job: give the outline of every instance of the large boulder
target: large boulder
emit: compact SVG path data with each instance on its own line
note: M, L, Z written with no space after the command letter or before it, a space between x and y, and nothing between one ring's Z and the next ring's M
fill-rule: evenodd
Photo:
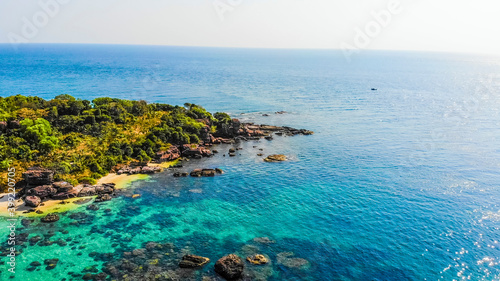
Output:
M284 155L280 154L273 154L275 155L270 155L265 158L264 161L269 162L280 162L288 160L286 159L288 158Z
M205 257L193 255L184 255L182 259L179 264L179 267L184 268L192 268L201 267L208 263L210 260L210 259Z
M49 185L52 184L53 180L54 172L50 170L43 168L36 167L32 167L22 174L24 179L29 186Z
M227 280L234 280L240 278L243 272L244 268L244 264L241 258L233 253L229 255L222 258L217 261L214 268L216 272Z
M34 188L29 189L26 193L27 195L32 196L36 196L42 199L53 196L54 195L57 193L57 190L50 185L41 185L43 186L38 186Z
M73 189L65 192L60 192L50 197L53 199L58 200L63 200L67 199L74 198L78 197L79 194L77 190Z
M260 265L265 264L269 262L268 258L261 254L256 254L247 257L247 262L248 260L251 264Z
M201 177L202 175L203 170L201 169L196 169L192 171L191 170L190 176L195 177Z
M52 185L53 187L57 189L58 192L66 192L71 190L72 188L73 190L73 185L72 185L69 183L64 181L60 181L58 182L54 182Z
M314 132L309 130L302 129L300 130L301 134L306 135L310 135L314 134Z
M114 188L113 188L109 186L99 185L101 186L95 186L95 192L98 194L110 194L114 192Z
M214 177L216 172L214 169L203 169L202 172L202 176L207 177Z
M37 196L27 196L24 201L26 205L26 206L33 207L38 207L40 205L41 201L41 199Z
M103 202L112 200L112 197L108 194L102 194L98 196L95 200L95 202Z
M175 177L187 177L188 175L188 173L186 172L176 172L172 175Z
M195 158L208 157L213 155L211 151L212 150L207 149L206 147L195 144L186 144L181 148L183 149L182 154L183 156Z
M83 187L80 191L78 195L78 197L82 197L91 196L97 195L96 188L93 186L86 186L88 187Z
M161 162L171 161L177 159L181 157L179 148L176 146L171 145L169 149L165 151L161 151L156 154L158 161Z
M142 166L141 172L144 174L151 174L163 171L161 167L151 166L144 166L143 168Z

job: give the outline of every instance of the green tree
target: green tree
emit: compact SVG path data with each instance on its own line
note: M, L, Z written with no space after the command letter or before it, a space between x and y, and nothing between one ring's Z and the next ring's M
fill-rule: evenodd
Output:
M39 118L34 121L28 118L20 121L22 135L24 139L28 142L33 149L37 149L46 154L58 146L58 138L54 136L53 130L49 122L43 118Z

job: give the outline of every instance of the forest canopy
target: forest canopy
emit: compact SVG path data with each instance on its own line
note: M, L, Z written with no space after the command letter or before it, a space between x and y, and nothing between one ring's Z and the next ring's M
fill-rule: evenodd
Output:
M197 143L206 136L207 131L214 133L219 129L225 127L231 119L226 113L217 113L213 115L198 105L187 103L183 106L177 106L105 97L95 99L91 101L78 99L66 94L57 96L50 101L34 96L25 96L19 95L0 98L0 173L6 173L8 167L15 166L20 172L31 166L39 166L54 170L56 179L64 180L75 184L79 182L88 182L99 178L110 172L112 168L118 164L134 161L148 162L155 156L156 152L167 149L172 144Z

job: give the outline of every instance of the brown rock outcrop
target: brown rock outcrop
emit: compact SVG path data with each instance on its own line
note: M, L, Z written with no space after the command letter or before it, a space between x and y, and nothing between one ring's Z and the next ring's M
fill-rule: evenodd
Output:
M240 278L243 272L244 268L244 264L241 258L235 254L231 254L218 260L215 265L215 272L216 272L223 277L228 280L234 280Z
M27 190L26 194L30 196L36 196L42 199L53 196L54 195L57 193L57 190L50 185L41 185L43 186L38 186L34 188Z
M58 214L52 213L50 214L49 214L40 220L45 223L50 223L58 221L60 218Z
M269 162L279 162L286 161L287 159L285 155L277 154L273 154L275 155L270 155L265 158L264 161Z
M269 261L264 255L260 254L256 254L247 257L247 261L248 261L253 264L258 265L260 265L268 263Z
M22 174L24 179L29 186L51 185L53 181L54 172L50 170L43 168L36 167L32 167Z
M31 207L38 207L40 205L41 201L41 199L37 196L28 196L24 199L25 205Z
M184 268L192 268L201 267L208 263L210 260L210 259L205 257L194 255L186 255L182 257L182 259L179 264L179 267Z
M179 148L176 146L172 145L167 151L159 151L156 155L159 162L163 162L172 161L181 157Z

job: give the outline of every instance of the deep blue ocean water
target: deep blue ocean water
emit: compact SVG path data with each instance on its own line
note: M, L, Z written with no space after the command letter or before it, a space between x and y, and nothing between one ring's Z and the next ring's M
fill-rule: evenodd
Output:
M271 264L256 272L255 280L500 280L500 91L500 58L457 54L405 52L363 51L348 62L339 51L239 49L142 46L55 45L25 45L16 50L7 45L0 45L0 96L35 95L49 99L62 93L85 99L105 96L181 105L187 102L200 104L212 112L224 111L244 121L304 128L315 131L313 136L277 137L272 141L239 143L241 156L231 158L221 156L185 163L185 170L200 167L220 167L227 172L221 177L177 179L168 171L131 184L129 192L142 194L140 199L121 197L107 203L113 210L112 216L104 216L103 207L95 213L82 208L73 212L85 212L96 216L90 225L76 227L66 215L56 224L55 229L67 229L86 249L57 246L28 246L18 260L17 280L73 280L66 272L80 272L89 265L102 265L87 255L92 251L118 253L139 247L146 241L172 242L184 251L206 256L213 261L200 272L210 274L216 259L234 251L242 256L256 248L271 258ZM55 270L24 271L31 261L57 257L61 260ZM129 236L132 240L120 249L111 247L114 237L92 232L92 227L105 229L122 238ZM265 163L257 155L259 147L267 154L287 154L292 161L282 163ZM309 264L296 269L283 262L283 252L293 252L293 257L307 260ZM48 230L36 223L23 231L33 236ZM268 237L277 243L264 245L253 242L255 237ZM8 280L7 268L1 268L0 280ZM231 146L220 146L219 151L225 151Z

